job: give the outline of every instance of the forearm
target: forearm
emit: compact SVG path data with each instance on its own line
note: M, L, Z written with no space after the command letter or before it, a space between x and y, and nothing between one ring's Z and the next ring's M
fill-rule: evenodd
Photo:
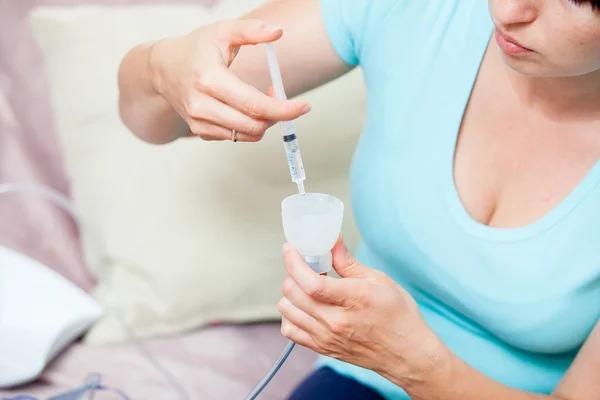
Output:
M150 67L150 56L152 48L152 43L146 43L138 46L129 51L122 61L119 69L118 80L120 93L119 98L119 108L122 121L132 132L147 142L158 144L167 143L187 134L189 130L188 125L175 110L155 88L153 82L152 71Z
M404 389L415 400L457 400L467 399L490 400L586 400L598 399L600 390L599 372L600 368L600 321L579 351L575 359L551 395L547 396L516 390L493 380L472 367L449 349L430 330L423 336L427 338L426 345L412 357L415 361L407 363L417 366L407 369L413 373L406 374L407 368L398 370L391 362L382 375ZM395 349L392 354L401 354L403 349ZM422 358L432 360L427 364L423 364Z
M469 365L445 347L445 349L440 349L440 353L436 359L435 364L421 375L417 377L388 377L407 392L413 400L435 400L439 399L450 400L462 400L466 399L491 400L576 400L566 397L541 395L514 389L500 383L486 376Z
M466 399L491 400L586 400L597 399L598 391L597 378L593 378L596 370L593 363L589 363L589 354L580 354L570 369L551 395L541 395L511 388L494 380L475 369L455 354L433 335L422 335L431 338L426 340L421 339L410 346L418 350L409 357L399 355L407 353L406 349L395 349L389 352L393 359L402 360L401 362L386 362L387 366L378 372L383 376L406 391L413 400L462 400Z

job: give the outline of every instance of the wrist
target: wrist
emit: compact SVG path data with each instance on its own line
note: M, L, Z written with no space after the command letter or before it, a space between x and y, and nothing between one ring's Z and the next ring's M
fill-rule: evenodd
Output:
M404 342L403 349L396 349L391 353L395 354L394 360L380 374L403 389L408 392L414 389L420 388L431 383L446 367L451 361L452 353L439 338L427 325L424 329L425 334L418 334L407 337L397 342Z
M153 94L157 94L162 96L163 78L164 63L162 55L163 53L163 47L168 45L167 43L168 39L160 39L146 44L146 66L149 79L150 89Z

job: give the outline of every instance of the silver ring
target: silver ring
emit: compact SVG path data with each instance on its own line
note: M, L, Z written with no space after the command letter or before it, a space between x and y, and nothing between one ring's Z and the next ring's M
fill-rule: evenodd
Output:
M231 141L236 142L237 142L238 138L237 140L237 132L234 128L232 131Z

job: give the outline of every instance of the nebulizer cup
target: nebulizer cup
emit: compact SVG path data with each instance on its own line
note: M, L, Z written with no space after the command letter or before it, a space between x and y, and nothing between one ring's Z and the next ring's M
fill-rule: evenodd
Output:
M341 231L344 209L344 205L342 201L331 195L316 193L307 193L303 195L297 194L285 198L282 203L282 217L284 233L289 244L295 247L304 260L315 272L322 274L332 270L332 258L331 251L335 244Z

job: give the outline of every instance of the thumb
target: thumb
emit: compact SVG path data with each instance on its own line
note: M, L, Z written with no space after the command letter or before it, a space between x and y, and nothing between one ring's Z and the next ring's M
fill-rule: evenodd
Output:
M346 246L341 235L340 236L332 251L333 269L343 278L351 278L349 277L359 278L366 277L368 272L368 268L361 264L351 255Z
M213 31L219 46L228 53L235 55L240 47L246 45L255 45L263 43L272 42L278 40L283 34L282 28L275 26L269 25L262 21L257 19L242 19L234 20L222 21L213 26L216 28Z

